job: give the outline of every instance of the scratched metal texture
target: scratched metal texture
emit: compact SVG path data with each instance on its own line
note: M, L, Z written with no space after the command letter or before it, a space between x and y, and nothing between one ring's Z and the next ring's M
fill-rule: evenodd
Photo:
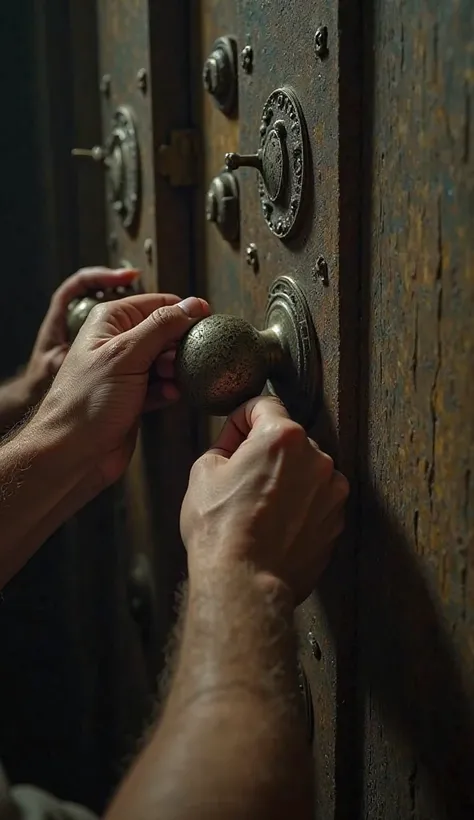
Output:
M111 786L118 779L154 709L157 676L163 668L165 648L175 615L175 593L184 574L185 556L179 533L179 511L194 453L193 425L186 407L181 406L144 417L135 453L117 497L115 519L116 556L108 586L110 609L106 626L110 661L110 716L108 754ZM112 114L118 105L130 106L135 116L139 143L141 170L141 205L137 224L131 232L124 230L119 219L108 206L109 233L116 236L116 248L110 250L110 263L116 265L126 260L141 270L141 285L145 290L171 292L184 297L190 293L192 276L190 231L192 195L190 190L174 188L158 173L155 159L161 145L169 144L171 130L189 127L191 122L189 94L189 11L185 0L166 5L146 0L102 0L98 3L100 73L111 76L110 97L102 95L102 139L108 134ZM127 582L134 558L142 552L150 559L156 592L156 604L150 626L150 639L145 645L128 609ZM137 73L141 68L147 70L147 87L145 92L138 87ZM150 258L144 251L145 239L152 239L153 251Z
M248 154L257 150L262 107L272 90L283 85L292 86L300 100L308 127L311 157L310 188L305 217L295 238L284 243L270 232L261 214L255 170L238 170L241 187L242 230L240 280L242 314L258 327L262 327L268 290L275 277L286 274L294 277L304 290L310 306L321 347L324 375L325 406L312 433L332 454L353 481L354 468L356 409L358 252L357 220L359 149L357 128L360 85L357 80L357 4L274 0L245 0L237 5L239 45L249 43L255 52L253 73L240 75L240 150ZM354 779L352 734L355 703L354 646L354 549L350 525L345 541L341 543L332 568L298 614L301 653L312 691L315 715L315 738L314 745L316 809L318 817L352 817ZM320 24L328 27L329 54L323 61L315 54L314 35ZM245 263L245 248L251 241L257 245L260 263L258 274ZM324 286L315 273L317 257L323 256L329 267L329 284ZM309 631L318 639L322 658L314 657L308 638Z
M361 493L358 575L358 634L360 705L358 735L362 742L360 769L363 800L359 815L369 820L409 818L437 820L474 817L474 377L474 125L472 117L474 77L474 6L471 0L395 0L391 2L364 2L365 42L365 132L362 307L360 435Z
M217 108L209 94L205 92L202 82L202 69L207 56L211 53L213 44L220 36L236 36L236 6L235 2L223 3L218 0L201 0L200 3L191 4L191 36L192 58L191 87L194 117L202 136L201 143L202 152L199 183L195 192L195 247L197 266L195 285L198 294L208 299L214 312L242 315L241 300L239 243L231 244L224 239L215 225L205 221L205 197L212 179L223 170L225 152L238 150L239 132L238 108L231 117L225 115ZM223 423L217 419L202 419L201 447L205 447L216 435Z

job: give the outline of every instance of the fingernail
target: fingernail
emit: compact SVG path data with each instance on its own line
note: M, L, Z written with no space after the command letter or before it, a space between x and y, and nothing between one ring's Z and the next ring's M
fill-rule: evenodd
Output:
M179 302L177 306L190 318L200 318L203 314L203 306L198 298L194 297L189 297Z
M138 276L140 272L138 269L130 268L121 268L114 271L115 275L119 276L123 276L125 274L133 274L134 276Z

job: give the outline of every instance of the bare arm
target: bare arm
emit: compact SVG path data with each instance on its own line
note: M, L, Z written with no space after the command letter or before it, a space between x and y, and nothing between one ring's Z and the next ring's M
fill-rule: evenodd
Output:
M347 495L347 483L333 468L332 461L309 442L303 430L289 420L282 406L269 399L261 399L244 407L228 422L217 448L205 455L193 469L182 513L182 534L188 549L190 589L177 668L161 721L109 810L106 820L153 820L238 820L276 818L310 818L312 814L310 755L298 706L295 638L292 625L293 607L309 593L329 557L330 546L342 527L342 506Z
M64 281L52 297L49 308L42 323L29 361L21 374L0 385L0 437L23 420L28 411L36 406L43 396L63 361L69 347L67 334L66 319L68 305L71 300L85 293L90 289L97 289L127 285L136 278L137 272L132 270L110 270L105 268L95 267L80 270Z
M16 425L24 418L28 411L35 404L35 394L33 388L25 375L20 375L7 381L0 385L0 437Z
M117 480L126 468L134 448L140 415L145 407L159 407L176 397L176 388L166 359L162 363L165 373L149 385L149 369L153 366L160 370L159 354L183 334L195 320L183 307L177 307L178 297L168 294L143 294L106 304L94 310L73 345L51 388L33 417L0 445L0 589L11 579L56 528L105 487ZM209 309L205 303L193 298L190 305L197 317Z
M298 711L295 642L292 626L292 606L287 589L276 583L266 583L249 568L239 565L221 577L217 574L191 588L178 667L170 696L160 725L108 814L106 820L121 820L132 816L137 820L175 820L262 818L311 818L311 791L310 754Z
M47 413L42 413L29 422L13 437L0 447L0 590L25 563L39 546L69 514L75 512L81 504L82 482L88 470L88 465L71 443L66 427L58 425L58 420Z

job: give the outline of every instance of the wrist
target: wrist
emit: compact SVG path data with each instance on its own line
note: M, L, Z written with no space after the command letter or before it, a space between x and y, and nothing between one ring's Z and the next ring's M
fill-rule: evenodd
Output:
M52 404L43 402L24 429L23 434L30 443L30 447L45 458L51 463L51 471L58 480L65 481L68 487L73 487L75 483L79 483L92 466L78 436L76 425L60 409Z
M208 554L213 550L208 543L206 548L201 547L198 554L193 551L188 552L188 566L191 589L199 595L209 592L217 601L220 597L219 589L225 597L228 588L236 578L239 583L244 575L250 590L256 595L272 603L278 601L284 606L292 610L295 606L295 600L293 592L286 582L274 572L262 569L241 554L226 551L225 555L210 559Z

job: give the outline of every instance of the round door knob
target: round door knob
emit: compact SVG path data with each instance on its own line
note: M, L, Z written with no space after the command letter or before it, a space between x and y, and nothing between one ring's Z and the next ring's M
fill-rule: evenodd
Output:
M263 216L270 230L281 239L289 238L295 233L298 221L302 213L307 188L309 161L308 140L303 112L295 92L289 87L274 90L263 107L260 129L260 144L256 152L252 154L226 153L225 158L225 166L230 173L242 167L255 168L259 173L259 192Z
M93 307L97 304L122 298L128 295L132 295L135 291L130 287L121 286L115 289L108 289L94 292L73 300L69 303L66 320L67 324L68 336L70 343L75 339Z
M178 381L192 404L213 415L225 415L247 400L261 393L271 372L285 355L277 333L272 330L259 331L244 319L225 315L213 315L201 321L190 330L179 350L177 360Z
M235 39L228 37L221 37L214 44L212 50L203 67L203 84L206 91L212 96L217 107L224 113L228 115L232 114L236 106L237 96L237 49Z
M240 228L239 195L238 183L235 177L228 172L224 172L213 179L209 188L206 199L206 220L215 224L224 238L230 242L236 242L239 236Z
M267 383L270 392L278 396L286 406L291 417L306 426L312 423L318 404L321 383L319 349L311 316L304 294L294 280L289 277L278 277L270 290L264 329L258 330L245 320L234 316L214 315L202 320L191 329L178 346L176 361L177 379L183 393L193 406L210 415L226 415L251 398L259 395Z

